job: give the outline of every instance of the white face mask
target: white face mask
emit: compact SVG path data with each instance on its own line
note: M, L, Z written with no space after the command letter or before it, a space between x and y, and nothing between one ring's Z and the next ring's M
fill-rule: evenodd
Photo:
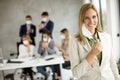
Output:
M46 42L47 42L47 38L43 38L43 41Z
M86 37L90 39L93 39L92 34L85 26L85 24L83 24L82 27L82 34Z
M42 18L42 21L45 22L47 21L47 18Z
M61 35L61 37L60 35L61 39L65 39L65 35Z
M31 24L33 22L31 21L26 21L26 24Z
M28 45L29 43L29 41L28 40L24 40L23 43L24 45Z

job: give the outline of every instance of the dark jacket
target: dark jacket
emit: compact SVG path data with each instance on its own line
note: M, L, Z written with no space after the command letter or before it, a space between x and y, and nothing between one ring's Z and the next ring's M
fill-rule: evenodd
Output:
M31 25L30 29L32 29L32 33L29 34L30 37L32 41L32 44L35 45L35 41L36 33L36 26L32 24ZM22 26L21 24L19 35L21 38L22 36L27 34L27 24L23 24Z
M54 24L50 19L44 28L39 30L40 34L41 33L46 30L48 30L50 32L51 36L52 39L52 33L54 28Z

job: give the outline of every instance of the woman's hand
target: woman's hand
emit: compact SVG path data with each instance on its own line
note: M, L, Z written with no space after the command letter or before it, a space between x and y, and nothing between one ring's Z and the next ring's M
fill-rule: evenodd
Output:
M28 51L29 54L30 50L30 45L31 44L27 45Z
M92 54L96 56L97 55L102 51L101 42L100 43L99 38L95 43L92 48L91 53Z
M57 43L57 44L54 45L59 49L61 48L60 44Z
M89 64L92 64L95 56L101 53L102 50L101 43L98 39L93 46L91 50L87 56L86 58Z

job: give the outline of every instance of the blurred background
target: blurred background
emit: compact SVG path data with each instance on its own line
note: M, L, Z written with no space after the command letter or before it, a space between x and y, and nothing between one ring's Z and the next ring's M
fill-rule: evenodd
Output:
M60 33L59 33L62 28L66 28L71 32L69 33L73 36L77 33L78 27L78 17L80 8L82 5L82 4L90 2L94 4L96 6L100 16L103 29L111 35L113 44L113 51L115 55L116 59L116 61L117 63L120 57L120 1L118 0L0 0L0 48L2 48L3 52L3 56L5 59L9 59L11 58L10 55L12 53L17 53L17 47L16 42L19 42L20 40L19 33L20 25L24 24L25 22L25 16L27 15L31 15L33 24L35 24L37 28L36 45L36 52L37 54L38 44L41 38L41 36L38 31L39 29L39 25L41 21L41 14L43 11L47 11L49 14L50 18L54 23L54 28L53 37L56 42L60 42Z

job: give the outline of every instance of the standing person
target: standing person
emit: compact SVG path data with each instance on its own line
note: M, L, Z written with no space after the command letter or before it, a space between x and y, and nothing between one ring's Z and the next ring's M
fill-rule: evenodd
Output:
M85 4L81 7L79 15L79 29L78 33L75 38L71 39L70 40L69 48L70 56L71 65L72 71L75 77L79 79L77 80L120 80L119 76L118 71L114 57L114 53L112 53L112 44L110 36L107 33L103 32L100 23L100 19L98 15L98 13L94 5L90 3L86 3L88 4Z
M42 56L46 56L56 54L54 42L52 38L50 36L50 32L46 30L44 30L42 34L42 39L39 44L39 46L38 53ZM41 66L37 67L38 71L39 72L41 73L45 76L45 80L47 80L49 76L49 75L46 71L46 67L51 67L53 72L54 73L54 69L53 65L51 66ZM53 75L53 80L54 80L54 74Z
M32 41L31 45L32 44L35 45L35 41L36 33L36 26L32 24L32 17L29 15L27 15L25 19L26 21L26 23L22 25L21 24L19 35L21 38L23 35L27 35L25 34L29 35Z
M66 69L70 69L70 61L68 47L69 46L68 43L69 45L70 35L68 29L65 28L61 30L60 33L62 41L61 45L57 44L56 45L57 48L61 51L65 61L62 65L62 67ZM59 73L58 76L60 76L60 71L57 72ZM60 66L55 66L58 67ZM60 70L60 69L59 68L59 70Z
M22 38L23 44L20 44L19 49L19 54L18 58L20 59L23 58L21 59L25 58L23 59L27 58L32 57L34 53L34 46L30 44L32 41L28 35L23 35ZM33 80L33 77L32 72L33 72L31 68L23 68L23 74L24 72L25 76L28 76L28 73L31 79L32 80Z
M68 45L70 37L70 35L67 29L65 28L61 30L60 33L61 33L62 45L60 46L61 45L56 45L59 50L61 51L63 56L65 60L65 64L64 62L63 67L64 68L70 67L70 60L69 56Z
M50 32L50 36L52 39L53 36L52 35L54 27L54 25L53 20L52 22L49 18L49 16L48 12L44 12L41 14L42 20L39 26L40 27L39 32L42 33L43 33L44 30L48 30Z

